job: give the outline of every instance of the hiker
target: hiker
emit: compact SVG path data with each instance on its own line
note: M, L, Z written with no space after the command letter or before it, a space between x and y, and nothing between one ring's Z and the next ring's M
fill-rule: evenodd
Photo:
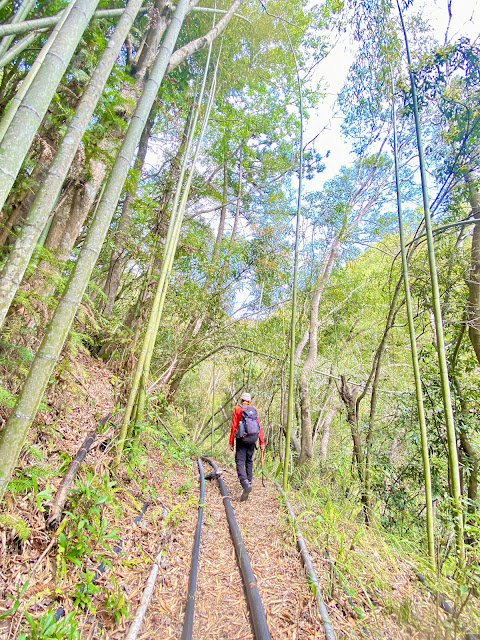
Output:
M263 432L257 410L251 403L251 397L250 393L242 392L240 404L235 406L233 410L231 430L229 444L232 451L234 450L234 441L236 442L235 459L238 477L243 490L240 501L245 501L252 490L253 458L257 440L260 440L260 448L263 452L265 446Z

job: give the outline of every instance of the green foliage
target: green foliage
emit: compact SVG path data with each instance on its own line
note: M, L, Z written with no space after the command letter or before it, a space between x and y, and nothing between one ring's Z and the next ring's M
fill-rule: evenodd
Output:
M8 599L13 600L13 604L11 608L4 611L0 613L0 620L14 615L18 609L21 603L23 597L29 585L29 581L27 580L22 587L17 587L17 595L6 594Z
M4 514L0 514L0 524L7 528L13 529L14 535L19 537L22 542L25 542L31 535L31 530L27 524L24 520L11 514L7 513L2 513Z
M129 613L129 605L123 590L113 575L106 590L106 594L107 594L103 603L103 609L112 616L117 624L123 619L127 617Z
M55 612L52 610L36 619L28 613L24 614L29 627L28 631L22 633L18 636L18 640L48 640L52 639L59 640L80 640L80 634L77 628L78 624L75 618L75 612L71 612L57 622L55 619Z
M13 497L24 494L25 494L31 490L33 499L36 500L39 494L38 479L41 478L48 478L58 474L55 470L49 467L33 465L22 470L17 471L6 489L11 492ZM51 492L49 489L50 493L47 495L51 496Z

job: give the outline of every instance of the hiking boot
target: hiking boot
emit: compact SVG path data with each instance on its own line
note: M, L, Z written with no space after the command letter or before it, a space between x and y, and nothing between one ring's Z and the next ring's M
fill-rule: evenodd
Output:
M246 482L243 486L243 491L240 498L240 501L245 501L249 498L248 497L252 490L252 485L248 482Z

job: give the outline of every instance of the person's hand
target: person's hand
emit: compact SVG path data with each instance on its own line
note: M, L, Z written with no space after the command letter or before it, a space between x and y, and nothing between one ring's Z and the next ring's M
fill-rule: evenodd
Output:
M261 445L260 446L261 451L264 451L265 449L265 444Z
M230 446L230 449L233 453L234 449L234 445L232 443Z

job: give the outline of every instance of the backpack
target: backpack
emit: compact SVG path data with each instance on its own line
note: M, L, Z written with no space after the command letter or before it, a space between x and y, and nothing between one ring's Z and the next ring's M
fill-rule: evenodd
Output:
M260 429L258 418L258 413L255 407L251 405L245 405L239 404L242 409L242 415L237 433L237 437L241 438L245 438L249 436L258 436Z

